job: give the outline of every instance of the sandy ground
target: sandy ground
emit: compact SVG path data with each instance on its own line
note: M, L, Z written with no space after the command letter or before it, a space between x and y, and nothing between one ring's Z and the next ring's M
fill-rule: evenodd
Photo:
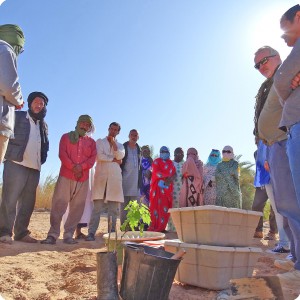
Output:
M97 300L96 253L105 246L100 232L106 232L106 219L103 216L96 241L92 242L81 241L75 245L67 245L58 240L56 245L28 244L14 241L12 245L0 244L0 295L7 300L13 299L14 300L50 300L55 299L67 300L84 299ZM217 292L174 282L170 294L169 300L188 300L215 299ZM275 275L281 271L273 267L274 259L285 258L286 254L272 254L264 252L258 260L254 270L253 275ZM32 236L38 239L45 239L49 226L49 212L34 212L29 229L32 231ZM286 300L293 300L297 298L300 293L300 285L291 284L282 286L284 294ZM274 247L275 241L270 242L257 239L253 239L253 247L260 247L264 250ZM169 234L166 238L174 238L174 234Z

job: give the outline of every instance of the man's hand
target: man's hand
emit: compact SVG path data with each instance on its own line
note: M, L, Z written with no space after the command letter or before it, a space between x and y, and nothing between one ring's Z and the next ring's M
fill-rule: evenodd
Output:
M291 85L291 87L294 91L298 86L299 88L300 82L300 71L292 80Z
M116 142L114 137L110 136L107 136L107 139L110 145L113 149L115 151L117 151L118 150Z
M24 100L23 103L21 105L17 105L15 106L15 110L21 110L24 106Z
M82 166L78 164L79 165L75 165L72 170L75 178L78 180L83 176L82 167Z
M122 160L117 160L115 157L112 162L115 162L120 165L122 164Z

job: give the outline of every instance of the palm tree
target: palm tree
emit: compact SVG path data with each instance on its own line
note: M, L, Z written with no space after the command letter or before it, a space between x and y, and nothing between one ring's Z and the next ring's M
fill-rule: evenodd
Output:
M242 195L242 208L245 209L250 209L251 211L252 204L254 197L255 189L253 184L255 172L252 168L254 164L248 161L240 161L242 155L238 155L233 158L238 161L240 169L240 184Z

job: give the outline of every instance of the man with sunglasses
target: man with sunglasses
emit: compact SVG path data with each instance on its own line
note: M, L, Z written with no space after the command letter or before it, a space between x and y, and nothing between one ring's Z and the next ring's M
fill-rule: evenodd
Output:
M291 192L295 193L296 197L286 198L289 201L276 201L277 207L280 213L287 217L293 234L294 243L291 244L291 253L293 256L292 261L277 261L278 266L290 271L284 274L278 275L282 281L291 281L300 282L300 89L295 83L295 79L300 69L300 5L295 5L283 14L280 21L280 26L284 33L282 37L288 46L293 48L289 55L279 68L274 77L274 86L279 97L283 107L282 116L278 127L287 133L288 138L285 146L278 149L279 155L282 156L278 160L278 167L281 167L283 161L290 166L288 170L282 169L278 169L282 175L283 184L291 184Z
M284 192L287 187L281 185L282 180L280 172L273 172L278 158L276 154L276 148L285 143L286 139L285 133L277 128L282 114L282 107L273 86L273 78L281 63L281 59L278 52L274 49L268 46L260 47L256 52L254 60L256 68L266 79L261 86L256 97L254 124L254 133L258 148L258 153L263 154L259 156L257 163L258 172L258 176L264 172L264 162L266 159L271 166L272 175L268 179L263 175L264 181L260 179L260 183L264 188L268 198L274 211L279 235L279 244L271 251L275 253L285 253L289 252L289 238L291 235L287 220L276 210L277 206L274 199L274 194L279 195L278 189ZM260 193L256 193L253 205L257 207L257 201L264 201L265 197L260 197ZM278 200L285 201L291 196L285 193L283 194L287 196L281 196ZM266 155L267 153L271 153L267 159Z

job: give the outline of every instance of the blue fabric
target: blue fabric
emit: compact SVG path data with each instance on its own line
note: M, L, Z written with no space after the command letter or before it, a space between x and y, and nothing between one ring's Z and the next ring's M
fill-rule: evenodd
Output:
M168 147L164 146L163 145L160 149L160 157L161 159L166 160L170 158L170 151ZM161 153L163 151L167 151L167 153Z
M163 180L161 180L158 182L158 186L163 189L167 189L169 187L167 186L166 186Z
M211 166L215 166L222 161L221 154L219 150L217 150L213 149L210 154L206 164ZM216 156L211 156L213 155L218 155Z
M298 136L298 145L296 145L292 132L287 142L286 140L274 143L270 148L270 151L268 159L270 167L271 179L276 207L279 213L288 219L288 223L289 227L284 227L285 230L291 242L291 253L295 259L295 269L300 270L300 211L299 200L297 200L296 192L299 193L300 181L296 184L297 176L293 173L294 167L299 169L300 159L299 155L300 147L300 140ZM296 151L296 154L293 158L293 155ZM290 167L290 165L296 164L296 165ZM300 125L299 127L299 133L300 131Z
M258 147L256 157L256 171L254 181L254 186L256 187L260 187L270 183L270 176L269 172L265 170L264 165L265 161L267 160L268 146L267 146L260 140L258 144Z

